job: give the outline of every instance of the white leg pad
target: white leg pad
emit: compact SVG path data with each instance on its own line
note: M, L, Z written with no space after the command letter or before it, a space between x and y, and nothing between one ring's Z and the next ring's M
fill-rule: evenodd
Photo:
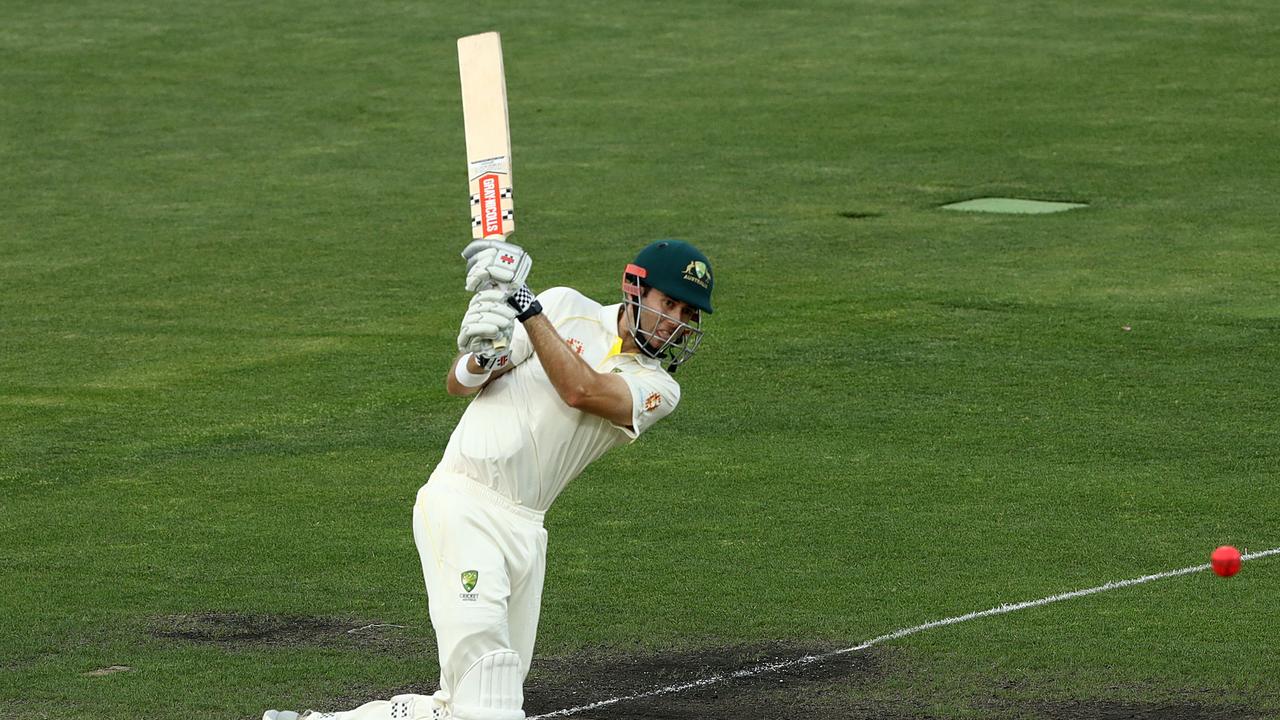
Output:
M504 649L489 652L477 659L460 678L452 693L452 715L459 720L525 720L522 686L524 675L519 655L515 650Z

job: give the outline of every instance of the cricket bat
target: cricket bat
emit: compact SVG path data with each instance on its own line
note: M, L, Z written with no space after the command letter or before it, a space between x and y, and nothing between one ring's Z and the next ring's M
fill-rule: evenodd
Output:
M515 226L512 198L511 153L506 86L500 36L496 31L461 37L457 42L467 157L473 239L492 239L504 240L514 232ZM492 343L495 350L503 350L505 342L499 340Z
M496 31L461 37L457 42L468 167L473 239L505 239L514 232L515 225L512 198L511 152L506 87L500 37Z

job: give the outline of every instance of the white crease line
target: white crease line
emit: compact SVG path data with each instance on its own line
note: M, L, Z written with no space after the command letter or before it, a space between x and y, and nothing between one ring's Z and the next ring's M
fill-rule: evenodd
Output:
M693 681L659 688L631 695L617 697L530 717L529 720L568 716L624 702L677 693L734 679L750 677L791 667L799 666L839 655L860 651L890 640L900 639L923 631L975 619L1008 613L1153 581L1190 574L1210 569L1208 563L1121 581L1115 581L1091 588L1058 594L1035 600L1001 605L990 609L930 622L885 634L855 646L818 655L808 655L797 659L763 664L729 673L716 674ZM1242 560L1247 561L1280 554L1280 547L1268 550L1242 554Z
M375 628L399 628L403 629L407 626L394 624L375 623L364 626L363 627L353 628L346 631L347 634L351 634Z

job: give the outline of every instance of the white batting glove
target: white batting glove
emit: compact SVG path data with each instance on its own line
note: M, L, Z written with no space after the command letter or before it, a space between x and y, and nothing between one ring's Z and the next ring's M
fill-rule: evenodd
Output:
M504 349L509 346L517 311L506 302L505 294L499 290L486 290L478 293L473 297L464 316L457 342L460 351L476 353L478 357L482 354L493 354L495 348Z
M468 291L476 291L494 287L505 289L523 284L531 270L532 258L520 246L497 239L475 240L464 249L462 256L467 262L467 273L465 286Z
M472 348L471 353L475 358L480 367L487 371L501 368L508 363L511 351L510 347L511 339L509 335L500 340L476 339L471 342Z

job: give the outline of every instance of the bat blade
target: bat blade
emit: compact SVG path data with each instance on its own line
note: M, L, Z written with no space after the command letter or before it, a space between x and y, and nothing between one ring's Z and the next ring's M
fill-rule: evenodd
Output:
M506 85L500 36L495 31L459 38L457 42L468 165L468 177L471 203L472 237L478 239L509 236L515 231L511 154Z

